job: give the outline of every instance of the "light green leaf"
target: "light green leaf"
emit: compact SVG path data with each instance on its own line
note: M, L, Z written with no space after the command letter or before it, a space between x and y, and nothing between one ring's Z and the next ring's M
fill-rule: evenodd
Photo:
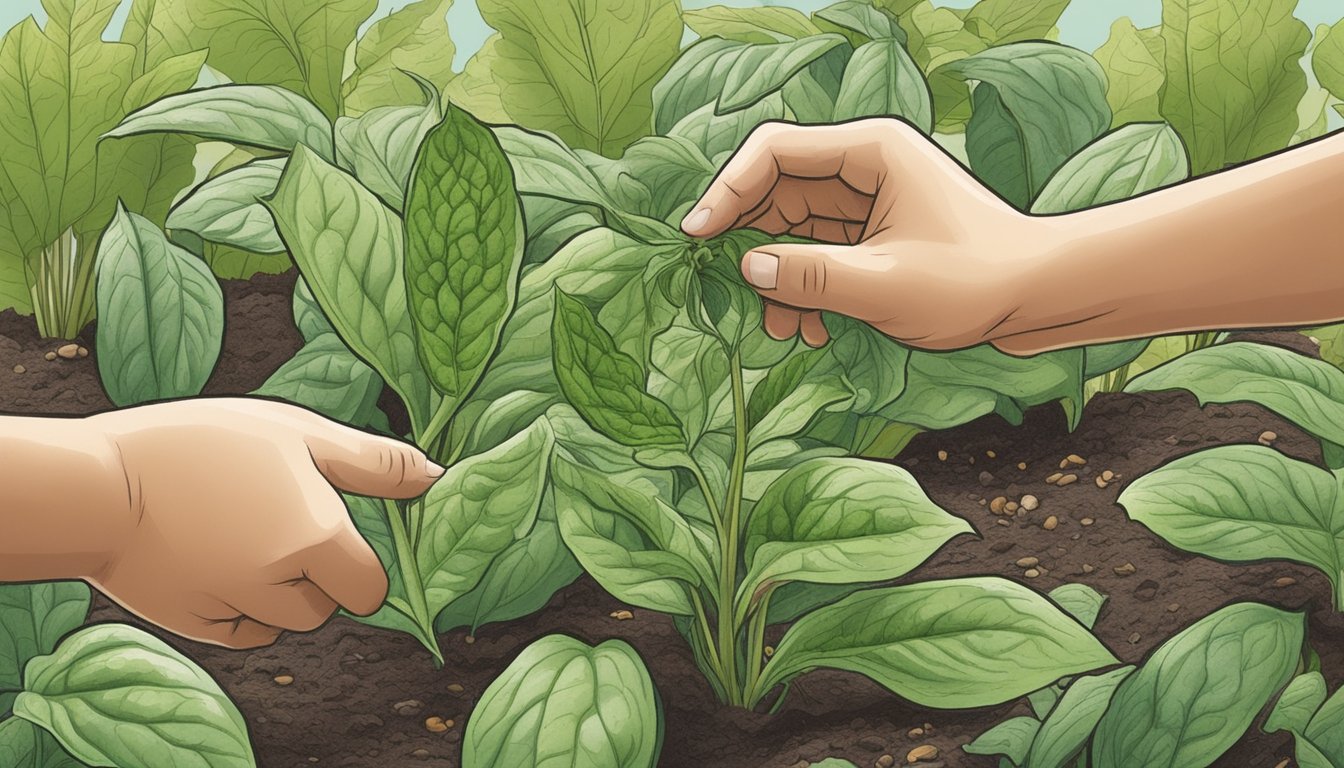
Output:
M819 10L814 14L819 24L826 25L861 36L860 40L851 39L851 43L858 47L864 42L873 41L895 40L903 45L907 44L907 35L898 22L897 18L867 0L842 0ZM836 31L828 27L823 31Z
M479 0L478 4L485 22L501 32L493 68L505 110L515 122L529 128L553 132L570 146L615 158L633 141L649 133L653 86L677 58L682 28L677 0L558 0L541 4L528 0Z
M936 130L946 133L962 133L971 114L970 92L963 78L940 69L951 63L983 51L988 47L987 43L967 28L960 12L947 8L935 6L928 0L911 3L907 0L899 0L910 7L900 15L902 27L909 34L909 51L928 77L934 99ZM891 10L891 0L883 0L882 6Z
M668 136L688 139L698 147L706 158L713 160L723 154L737 149L754 128L767 121L784 119L786 115L784 101L780 94L774 94L763 99L750 107L723 115L716 114L714 103L708 103L696 109L682 118L668 130Z
M332 159L334 150L331 124L321 111L299 94L272 85L223 85L166 97L132 113L105 134L104 138L118 138L151 133L174 133L288 152L304 144L326 159Z
M823 33L806 15L796 9L778 6L750 7L743 8L718 5L700 9L688 9L682 13L685 24L696 34L702 38L717 37L744 43L767 44L804 38Z
M1131 482L1117 500L1133 519L1149 527L1176 547L1221 559L1239 561L1278 558L1303 563L1323 570L1340 600L1344 570L1344 504L1340 504L1340 480L1337 475L1262 446L1222 446L1180 458Z
M405 226L407 293L421 360L435 387L445 396L444 407L457 408L477 384L499 342L501 332L515 302L524 246L522 214L508 161L491 131L460 109L450 106L442 123L428 133L417 157L407 197Z
M716 103L718 112L723 113L749 107L779 89L790 77L837 47L848 43L842 35L823 34L796 41L762 45L746 45L733 56Z
M964 22L967 29L985 41L987 45L996 46L1031 40L1042 40L1048 37L1069 4L1069 0L980 0L965 13Z
M304 406L335 420L357 426L368 426L378 418L377 401L383 390L383 382L373 370L354 356L335 333L324 333L309 341L267 379L253 394L282 400Z
M1160 646L1141 668L1121 683L1097 728L1093 744L1093 764L1099 768L1116 768L1134 766L1197 768L1211 764L1240 738L1272 695L1289 681L1301 651L1304 629L1303 616L1252 603L1238 603L1213 613Z
M52 652L60 638L83 623L90 606L90 589L81 582L49 582L30 584L0 584L0 714L10 709L17 691L22 688L22 672L29 659Z
M610 640L593 648L565 635L549 635L529 645L484 692L467 725L463 743L463 768L492 768L496 766L534 766L542 768L654 768L662 745L663 722L659 699L642 659L634 649L621 640Z
M389 586L384 603L372 616L350 616L354 620L370 626L402 632L418 639L433 651L437 643L431 638L425 638L419 623L413 616L414 611L411 607L387 517L389 513L384 502L364 497L342 495L351 517L359 531L383 563Z
M203 262L168 241L162 230L137 215L120 209L99 245L96 264L96 293L99 321L97 328L98 365L101 381L111 401L122 407L150 401L199 395L218 360L224 333L223 291Z
M1325 702L1327 697L1327 685L1320 672L1306 672L1295 677L1279 696L1264 725L1264 730L1269 733L1284 730L1300 735L1305 732L1313 717Z
M1114 656L1082 627L1036 593L1001 578L969 578L865 590L804 616L789 630L766 667L757 690L759 695L807 670L818 667L842 669L866 675L898 695L920 705L941 708L977 707L1005 702L1062 678L1116 663Z
M336 127L336 156L340 164L351 169L360 182L376 194L395 210L402 210L416 154L425 136L443 118L441 104L437 92L429 91L424 106L401 106L373 107L360 117L338 119Z
M450 81L444 93L447 100L468 111L480 120L494 124L508 123L511 119L505 110L502 99L500 82L495 70L499 57L498 50L501 37L496 33L487 38L476 53L468 61L463 71Z
M1097 675L1083 676L1072 682L1041 725L1032 742L1030 752L1022 763L1037 768L1063 768L1083 749L1109 705L1116 688L1134 671L1134 667L1125 666Z
M417 104L422 98L421 87L404 72L412 72L432 84L437 96L453 77L452 63L455 51L446 20L452 0L417 0L401 7L372 24L356 44L354 53L355 71L342 84L343 107L347 114L357 114L379 107Z
M808 768L858 768L851 761L836 758L828 758L819 762L810 763Z
M11 717L0 722L0 764L14 768L84 768L84 765L66 753L51 734L28 721L15 717ZM0 710L8 708L5 704Z
M619 443L633 447L655 446L676 447L685 445L685 438L679 423L666 404L648 394L644 388L644 375L639 363L616 347L611 335L599 326L585 305L562 291L556 290L552 330L555 375L567 400L595 429Z
M866 43L857 49L849 61L835 103L834 120L838 122L868 116L892 116L905 118L924 133L931 133L933 126L933 112L932 97L928 86L918 68L898 40L889 39Z
M289 249L319 304L345 344L395 389L405 403L416 431L425 427L430 409L430 386L420 366L402 271L403 236L401 220L358 182L302 146L291 157L274 196L266 202Z
M970 743L963 746L964 752L977 755L1002 755L1015 765L1022 765L1041 724L1037 719L1029 716L1020 716L1006 720L983 733Z
M1087 585L1079 583L1063 584L1049 592L1048 596L1062 608L1089 629L1093 628L1101 609L1108 598Z
M285 165L285 159L256 161L219 175L203 183L172 209L165 225L170 229L192 232L207 241L261 254L283 253L285 248L271 216L261 199L274 193Z
M655 338L653 342L648 390L651 395L666 403L677 416L691 445L695 445L702 435L716 427L730 409L729 400L730 389L728 359L715 338L680 325L670 328Z
M53 654L32 659L24 672L25 690L14 703L14 714L51 732L71 755L91 765L114 765L123 768L155 768L166 765L208 765L212 768L253 768L255 764L246 725L237 708L203 669L148 633L121 624L103 624L86 628L64 640Z
M695 142L687 138L672 135L647 137L636 142L628 148L617 167L622 174L626 174L644 186L649 192L648 204L639 213L660 220L668 220L676 212L695 201L707 186L717 170Z
M533 527L546 484L554 437L548 421L543 416L530 427L492 450L463 460L449 468L447 474L426 495L423 528L416 555L416 566L424 581L426 599L431 617L436 615L455 600L471 591L479 582L491 561Z
M1325 36L1317 43L1312 60L1313 71L1318 81L1337 99L1344 99L1344 19L1335 24Z
M1306 91L1306 75L1299 63L1311 38L1308 27L1293 15L1298 0L1263 0L1254 3L1223 0L1164 0L1162 36L1165 43L1165 68L1167 76L1160 93L1161 114L1180 133L1190 151L1194 173L1203 174L1286 147L1297 128L1297 105Z
M1111 26L1109 39L1093 54L1107 76L1107 100L1113 112L1113 126L1117 127L1133 122L1150 122L1160 120L1159 94L1165 81L1165 50L1160 26L1139 30L1128 17L1120 17Z
M1140 194L1182 181L1189 176L1189 161L1179 137L1168 125L1158 123L1128 125L1104 136L1082 149L1054 173L1030 208L1034 214L1061 213L1080 210L1134 197Z
M1333 695L1324 703L1308 725L1303 735L1310 745L1318 751L1324 759L1319 768L1324 768L1327 762L1332 766L1340 763L1344 758L1344 694L1338 688ZM1303 768L1316 768L1316 766L1307 766L1304 761ZM1303 750L1299 741L1299 751ZM1303 762L1300 755L1299 762Z
M1019 207L1026 207L1065 160L1104 132L1113 119L1105 97L1106 81L1100 66L1088 55L1068 47L1051 43L1033 42L1001 46L949 64L943 71L979 82L974 91L975 110L967 129L967 151L976 174Z

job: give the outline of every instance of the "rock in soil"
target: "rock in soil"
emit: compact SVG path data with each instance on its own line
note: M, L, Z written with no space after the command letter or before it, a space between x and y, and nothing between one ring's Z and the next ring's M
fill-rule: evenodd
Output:
M79 356L79 345L71 343L60 346L56 351L56 355L61 358L69 360L74 359Z
M939 751L937 747L932 745L921 745L909 751L906 758L907 764L913 765L922 762L930 762L937 759L939 755Z

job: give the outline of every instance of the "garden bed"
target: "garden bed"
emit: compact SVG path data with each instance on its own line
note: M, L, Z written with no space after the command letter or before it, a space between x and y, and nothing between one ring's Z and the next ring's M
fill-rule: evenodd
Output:
M1006 717L1026 712L1023 704L960 712L931 711L904 703L865 678L840 672L815 672L798 681L778 715L770 718L718 705L680 635L665 616L636 609L628 621L611 618L622 606L585 576L533 617L482 628L473 639L460 631L440 636L447 666L435 673L429 655L412 638L337 619L309 635L287 635L271 648L239 653L169 639L213 674L245 713L261 766L456 766L463 724L480 693L530 641L557 631L593 642L616 636L632 642L647 662L664 702L667 726L661 765L761 768L837 756L867 767L888 753L900 764L915 745L933 744L945 766L993 766L997 759L968 756L959 747ZM1193 621L1235 601L1258 601L1308 613L1310 638L1332 689L1344 681L1344 619L1331 608L1330 585L1319 571L1280 562L1230 566L1176 550L1127 517L1113 501L1126 482L1178 456L1221 443L1254 443L1267 431L1277 434L1274 447L1294 457L1319 461L1319 443L1278 417L1250 405L1198 407L1192 395L1174 392L1151 395L1100 395L1089 404L1079 430L1070 435L1058 405L1035 408L1017 429L994 417L915 439L899 458L940 506L972 522L983 538L957 537L917 571L918 580L994 573L1043 592L1070 581L1088 584L1109 597L1094 632L1124 662L1136 662ZM290 312L293 275L225 282L227 329L220 363L205 390L206 395L239 394L258 386L302 344ZM59 344L38 340L28 319L0 312L0 411L76 415L110 408L97 377L96 348L88 358L44 360ZM1292 754L1291 736L1253 729L1215 765L1272 767ZM988 508L989 499L1037 496L1039 508L1002 526ZM1044 483L1069 453L1087 459L1076 483L1062 488ZM1297 334L1257 334L1257 340L1309 349L1309 341ZM124 613L100 600L91 620L127 620ZM1017 560L1037 557L1041 575L1028 579ZM429 716L455 721L439 734L425 728ZM1103 490L1094 481L1104 469L1121 477ZM908 732L928 725L933 729L913 738Z

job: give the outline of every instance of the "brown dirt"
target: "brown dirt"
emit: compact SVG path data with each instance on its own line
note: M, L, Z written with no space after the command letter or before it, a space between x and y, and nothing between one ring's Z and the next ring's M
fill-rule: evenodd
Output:
M271 648L242 653L171 640L215 675L247 716L261 766L457 766L463 725L481 691L533 638L559 631L593 642L619 636L633 643L649 665L666 707L667 734L661 764L675 768L788 768L800 762L838 755L866 768L884 753L903 759L916 744L936 744L946 766L995 766L996 760L965 755L959 747L998 721L1027 711L1023 703L965 712L928 711L901 701L863 678L845 673L816 671L797 683L780 713L772 717L722 708L714 702L679 635L666 618L638 610L628 622L608 617L621 606L586 577L562 592L533 618L482 628L471 643L462 631L441 635L447 666L438 672L415 641L338 618L312 634L286 636ZM992 416L954 430L917 437L897 461L916 475L935 501L974 523L982 538L963 537L949 544L915 573L919 579L990 574L1014 578L1042 592L1069 581L1087 583L1110 597L1094 631L1124 662L1140 662L1161 642L1213 610L1235 601L1254 600L1308 613L1310 635L1332 688L1344 681L1344 620L1331 609L1330 586L1322 574L1289 563L1224 564L1177 551L1125 516L1113 501L1125 482L1183 454L1221 443L1253 443L1265 429L1278 433L1277 448L1302 459L1320 459L1315 441L1278 418L1250 405L1198 407L1193 398L1178 392L1141 396L1103 394L1089 404L1080 430L1068 435L1058 407L1035 408L1017 429ZM97 379L95 359L48 362L41 355L57 345L35 339L28 320L0 314L0 412L81 414L109 407ZM221 364L206 390L213 395L252 389L299 346L289 315L290 275L226 285L229 333ZM1253 730L1215 765L1271 767L1292 753L1290 739ZM1002 527L979 499L1029 493L1041 499L1039 509ZM1060 489L1043 481L1072 452L1087 458L1078 483ZM1029 554L1039 558L1046 572L1028 580L1013 562ZM132 620L101 599L92 614L95 620ZM423 719L436 715L456 722L442 735L426 731ZM1107 468L1124 478L1103 490L1094 485L1094 476ZM1300 335L1274 334L1258 338L1306 349ZM914 741L906 733L928 722L932 734ZM398 714L408 700L421 702L413 714ZM1281 575L1297 579L1292 587L1274 587ZM1051 514L1059 526L1048 532L1040 525ZM1133 563L1133 575L1118 575L1116 566ZM274 676L293 675L293 685L279 686ZM12 374L14 364L24 364L28 373Z

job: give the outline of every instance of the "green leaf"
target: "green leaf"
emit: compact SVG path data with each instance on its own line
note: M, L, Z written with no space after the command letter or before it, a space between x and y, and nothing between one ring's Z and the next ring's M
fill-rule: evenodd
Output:
M545 488L554 435L545 417L534 422L532 426L490 451L463 460L449 468L447 474L425 495L423 529L416 553L416 566L422 576L430 615L434 616L447 606L476 587L491 561L533 527Z
M1042 42L1004 45L949 64L943 71L979 82L974 91L975 110L967 129L967 151L976 174L1019 207L1026 207L1065 160L1104 132L1110 126L1112 116L1105 97L1106 81L1100 66L1089 55L1065 46Z
M931 93L921 73L900 42L894 39L867 42L855 51L845 70L844 78L835 102L834 121L842 121L869 116L886 116L903 117L926 134L931 132L933 127L933 109Z
M432 84L437 96L453 77L452 63L455 51L446 20L452 0L417 0L403 6L375 22L356 43L354 54L355 70L343 83L342 94L346 114L361 113L379 107L415 104L422 98L421 87L405 72L412 72Z
M618 166L620 173L626 174L646 187L650 194L648 205L637 212L655 219L667 220L676 212L695 201L707 186L717 170L695 142L674 134L675 135L647 137L636 142L627 149Z
M132 113L105 134L103 138L119 138L151 133L175 133L287 152L305 144L325 159L333 158L332 124L313 104L300 95L275 85L223 85L166 97Z
M681 326L673 326L655 338L652 348L649 393L668 405L683 427L689 444L695 445L704 434L720 426L731 409L730 402L729 362L717 340L698 331Z
M1336 99L1344 99L1344 19L1334 25L1330 30L1317 44L1312 59L1312 68L1317 79Z
M1142 523L1177 547L1224 560L1241 561L1274 558L1300 562L1323 570L1340 600L1344 567L1344 504L1340 503L1340 479L1337 475L1307 463L1291 459L1267 447L1241 445L1209 449L1179 459L1129 483L1118 499L1131 518Z
M1109 705L1116 689L1135 669L1131 666L1125 666L1097 675L1079 677L1069 685L1056 705L1042 723L1032 742L1029 754L1021 764L1039 768L1063 768L1082 751Z
M717 37L744 43L767 44L804 38L823 33L805 14L793 8L773 6L742 8L719 5L700 9L688 9L681 14L685 23L700 38Z
M372 108L359 117L338 119L336 126L336 157L340 164L351 169L357 179L395 210L403 210L406 191L417 152L425 136L443 117L441 103L437 93L431 89L422 94L428 97L424 106L393 106Z
M251 768L256 765L244 720L234 704L204 670L161 641L140 630L117 624L100 624L80 631L63 641L53 654L32 659L24 673L25 689L14 703L14 714L51 732L69 753L85 763L130 768L153 768L166 765L209 765L213 768Z
M780 88L790 77L837 47L848 43L842 35L823 34L796 41L761 45L746 45L733 56L716 103L718 112L729 112L751 106Z
M0 721L0 764L14 768L83 768L83 764L67 754L51 734L35 725L16 716ZM8 709L6 704L0 709Z
M102 383L111 401L122 407L150 401L198 395L217 364L224 332L223 291L204 263L169 241L160 229L138 215L120 209L100 242L96 264L96 288L99 322L97 328L98 367Z
M1303 616L1252 603L1240 603L1224 608L1199 621L1159 647L1141 668L1121 683L1095 732L1092 763L1099 768L1142 765L1193 768L1210 764L1239 739L1274 693L1289 681L1301 650L1304 631Z
M1165 49L1160 26L1139 30L1128 17L1121 17L1111 24L1109 39L1093 54L1107 76L1107 100L1113 112L1113 126L1117 127L1134 122L1150 122L1160 120L1159 94L1163 87L1166 76L1165 65Z
M1161 114L1180 133L1190 151L1194 173L1203 174L1279 150L1287 145L1297 128L1297 106L1306 91L1306 74L1299 63L1311 38L1308 27L1293 15L1298 0L1264 0L1256 3L1221 0L1164 0L1162 36L1165 43L1165 68L1167 76L1160 93Z
M907 43L907 36L895 16L865 0L843 0L821 9L814 14L819 23L862 36L865 40L850 40L857 48L862 42L873 41L895 40L903 45ZM823 31L835 31L828 28Z
M1080 210L1130 198L1186 179L1189 174L1189 161L1179 137L1168 125L1157 123L1128 125L1104 136L1082 149L1054 173L1030 208L1034 214L1061 213Z
M819 762L810 763L808 768L858 768L851 761L836 758L828 758Z
M417 432L426 425L430 409L430 385L420 366L402 271L403 235L400 219L359 183L302 146L291 157L274 196L265 201L298 267L324 312L346 345L395 389L405 403Z
M1327 687L1323 676L1318 672L1307 672L1294 678L1279 696L1264 725L1265 732L1288 731L1298 735L1303 734L1314 716L1327 699Z
M1107 598L1088 585L1076 583L1062 585L1050 591L1048 596L1062 608L1086 627L1092 629Z
M1252 402L1272 410L1322 440L1335 444L1344 444L1344 372L1334 366L1276 346L1243 342L1232 342L1202 349L1183 355L1136 378L1126 386L1126 392L1139 392L1184 389L1194 394L1202 405L1213 403Z
M635 359L617 349L611 335L598 325L592 314L582 302L557 289L552 332L554 347L554 370L562 392L570 404L598 431L621 444L633 447L661 446L676 447L686 445L681 426L666 404L648 394L644 387L644 375L640 365Z
M373 370L354 356L335 333L324 333L309 341L267 379L253 394L282 400L304 406L334 420L357 426L367 426L378 418L377 401L383 390L383 381Z
M865 590L802 617L787 633L766 667L757 690L761 694L811 668L824 667L862 673L902 697L926 707L963 708L997 704L1034 691L1058 679L1117 663L1111 653L1079 625L1038 594L1001 578L968 578Z
M998 46L1024 41L1045 39L1055 27L1071 0L980 0L966 12L964 19L966 29L980 37L987 45Z
M593 648L565 635L549 635L529 645L483 693L467 724L463 746L463 768L491 768L495 766L544 766L548 768L652 768L657 762L664 732L660 701L644 663L636 651L622 640L610 640Z
M648 134L653 87L677 57L682 29L677 0L558 0L541 4L528 0L478 0L481 15L490 26L501 31L493 67L500 88L503 107L514 120L525 127L553 132L570 146L614 157L637 138Z
M502 329L515 303L524 245L522 214L507 158L491 131L462 110L449 106L443 121L426 136L416 161L407 197L405 226L407 291L421 362L447 405L456 408L477 384L498 345Z
M753 451L772 440L791 437L804 432L822 412L847 409L854 402L855 393L849 383L840 375L809 375L794 386L780 393L783 397L750 426L748 450ZM753 391L753 402L757 402Z
M479 119L494 124L508 123L511 119L505 110L502 99L500 80L495 70L499 57L498 49L501 36L497 33L489 36L482 44L480 48L468 61L463 71L450 81L444 95L448 100L469 112Z
M166 222L167 229L191 232L207 241L261 254L283 253L285 249L274 222L260 198L273 194L285 166L285 159L255 161L210 179L199 186L173 208Z
M969 744L964 745L963 750L969 754L982 755L1002 755L1011 761L1013 765L1022 765L1031 746L1032 741L1041 725L1040 721L1030 716L1019 716L1007 720L984 732Z
M909 51L928 77L934 98L936 130L946 133L962 133L971 114L970 92L964 79L941 69L947 65L983 51L988 47L987 43L967 28L961 14L949 8L937 7L927 0L912 3L908 0L899 0L904 4L909 4L907 11L900 14L902 27L909 34ZM884 0L883 6L891 10L890 0Z
M21 674L28 661L34 657L50 653L63 635L84 623L90 604L90 589L81 582L48 582L46 583L0 585L0 715L10 709L17 691L22 688Z
M1310 745L1320 752L1323 759L1320 768L1324 768L1327 763L1332 766L1340 763L1344 758L1344 696L1339 689L1324 703L1308 725L1303 735ZM1315 768L1304 763L1302 768ZM1303 751L1299 741L1299 752ZM1298 762L1302 762L1301 754Z

